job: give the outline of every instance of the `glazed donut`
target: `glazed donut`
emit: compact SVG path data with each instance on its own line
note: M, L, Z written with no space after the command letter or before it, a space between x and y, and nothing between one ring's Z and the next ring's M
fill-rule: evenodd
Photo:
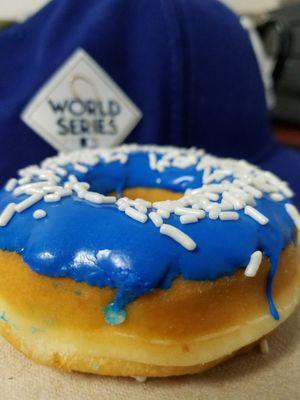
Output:
M197 373L249 348L260 341L288 317L298 304L300 293L299 250L296 231L300 229L300 215L291 200L293 193L287 184L270 172L264 171L242 160L216 158L199 149L183 149L171 147L124 145L113 149L83 150L46 159L39 165L33 165L19 171L17 178L10 179L0 194L0 332L14 346L36 362L60 368L104 375L149 377Z

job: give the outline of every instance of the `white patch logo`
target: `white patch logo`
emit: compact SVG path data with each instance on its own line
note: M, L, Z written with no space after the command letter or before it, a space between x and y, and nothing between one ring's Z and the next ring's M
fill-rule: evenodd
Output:
M70 151L85 147L110 147L122 143L139 121L142 116L141 112L126 95L98 64L83 50L79 49L60 67L29 103L21 115L22 120L39 135L55 148L60 151Z

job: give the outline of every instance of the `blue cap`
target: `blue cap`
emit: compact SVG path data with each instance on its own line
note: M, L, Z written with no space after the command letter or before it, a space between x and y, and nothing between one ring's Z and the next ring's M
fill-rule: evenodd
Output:
M12 26L0 34L0 177L1 183L19 168L37 162L55 153L55 149L39 136L20 117L28 103L63 64L79 47L92 57L142 112L142 118L126 139L127 142L170 144L178 146L197 146L217 155L244 158L270 169L289 182L300 198L300 180L295 171L300 171L300 156L293 151L281 148L274 142L270 129L263 87L255 56L247 34L233 13L216 0L53 0L45 8L22 24Z

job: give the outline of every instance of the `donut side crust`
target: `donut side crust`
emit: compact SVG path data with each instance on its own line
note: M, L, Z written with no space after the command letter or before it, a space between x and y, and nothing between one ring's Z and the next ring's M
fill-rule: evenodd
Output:
M65 278L52 278L33 272L15 252L0 251L0 271L2 278L0 282L0 332L13 346L38 363L67 370L87 372L103 375L128 376L165 376L197 373L209 368L241 351L246 351L285 320L294 310L299 301L300 286L299 261L299 248L291 244L282 254L273 289L274 298L281 316L280 321L275 321L270 314L265 292L269 263L265 258L255 278L247 278L242 269L230 277L226 277L213 282L189 281L177 278L169 290L158 289L137 299L127 307L127 319L123 324L115 326L107 325L103 317L103 308L113 299L115 291L108 288L97 288Z

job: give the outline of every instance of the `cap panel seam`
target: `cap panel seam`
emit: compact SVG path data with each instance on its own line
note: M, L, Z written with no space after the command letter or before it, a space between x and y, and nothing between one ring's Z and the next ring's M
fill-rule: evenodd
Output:
M191 128L192 121L190 112L193 99L194 90L192 90L192 84L193 80L191 64L192 63L191 52L191 42L188 30L189 22L186 13L188 5L186 0L173 0L176 11L177 22L180 33L181 66L182 78L182 133L184 140L183 146L190 146L196 144L192 142L196 139L191 137L190 136L192 131Z
M178 18L176 15L176 0L160 0L163 17L165 24L170 51L171 76L170 80L171 90L171 123L170 132L168 132L169 141L174 145L182 145L183 129L184 129L183 120L183 106L184 102L183 87L183 67L182 65L183 59L181 30L179 24Z

